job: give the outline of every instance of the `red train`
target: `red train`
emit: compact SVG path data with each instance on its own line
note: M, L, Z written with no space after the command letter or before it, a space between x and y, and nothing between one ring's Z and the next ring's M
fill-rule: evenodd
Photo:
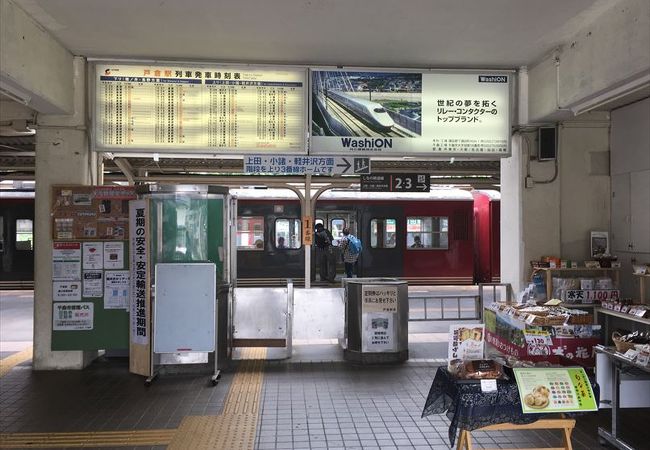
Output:
M323 222L337 240L341 237L343 228L348 227L363 242L363 250L357 265L357 275L365 277L396 277L408 280L412 284L467 284L499 281L499 193L494 191L466 191L455 189L436 189L427 194L365 193L350 191L327 191L316 201L315 222ZM238 284L243 285L265 285L278 284L291 277L299 284L304 280L304 255L300 204L295 193L285 189L231 189L232 195L237 198L238 219L236 228ZM0 287L29 287L33 285L33 261L34 193L2 192L0 200ZM314 280L318 271L318 249L312 252L312 276ZM338 274L344 274L343 264L339 261ZM416 235L422 245L415 245Z
M315 223L322 222L331 231L336 241L341 237L343 228L347 227L363 242L363 251L357 264L357 274L361 277L396 277L407 280L412 284L471 284L477 282L499 281L499 193L494 191L476 191L472 193L456 189L436 189L427 194L366 193L351 191L327 191L317 200L315 211ZM244 285L273 284L287 278L292 278L299 283L304 279L304 253L301 243L301 210L296 195L288 190L268 189L240 189L231 191L238 200L237 247L237 269L238 283ZM316 248L312 261L312 280L319 271L317 265L320 258ZM342 263L338 263L337 274L343 274Z

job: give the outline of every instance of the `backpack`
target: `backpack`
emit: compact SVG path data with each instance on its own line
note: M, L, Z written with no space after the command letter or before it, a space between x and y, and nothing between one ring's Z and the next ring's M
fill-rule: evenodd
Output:
M324 229L315 234L317 247L324 249L330 246L332 242L332 238L330 237L331 235L328 230Z
M355 236L350 234L348 237L348 245L349 253L353 255L357 255L361 253L362 249L362 245L360 240Z

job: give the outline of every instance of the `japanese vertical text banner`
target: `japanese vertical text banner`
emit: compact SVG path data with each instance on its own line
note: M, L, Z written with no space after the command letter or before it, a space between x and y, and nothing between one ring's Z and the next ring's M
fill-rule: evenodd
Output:
M133 200L129 202L130 212L131 269L130 280L131 286L130 293L130 323L131 343L145 345L149 344L149 298L148 235L148 204L146 200Z
M312 78L310 154L354 154L403 156L413 154L421 156L470 157L494 159L510 155L509 141L510 131L510 73L466 72L446 72L442 73L406 71L402 72L312 70Z
M307 69L278 68L273 69L244 66L192 66L162 63L157 65L113 64L97 64L95 83L95 149L99 151L135 151L240 154L254 152L305 153Z

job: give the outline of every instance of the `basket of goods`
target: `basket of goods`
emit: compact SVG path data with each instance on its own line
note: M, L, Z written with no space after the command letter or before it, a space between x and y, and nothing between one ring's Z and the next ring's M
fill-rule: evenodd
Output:
M650 334L637 331L624 335L617 331L612 334L612 339L616 347L617 351L621 353L625 353L629 350L635 348L635 345L644 345L650 343Z

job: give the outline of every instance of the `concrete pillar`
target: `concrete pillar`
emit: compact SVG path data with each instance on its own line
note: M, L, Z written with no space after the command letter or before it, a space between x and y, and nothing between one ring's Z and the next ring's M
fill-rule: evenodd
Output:
M86 68L85 59L75 56L73 63L74 93L74 113L70 115L38 115L36 142L35 255L34 328L34 349L33 366L35 370L62 369L82 369L96 356L96 352L72 351L51 351L52 315L52 232L50 211L51 207L51 187L57 184L76 184L89 185L96 181L96 158L91 154L85 118Z
M500 278L502 283L510 283L515 294L524 288L524 252L525 242L523 232L523 193L525 173L525 163L522 156L522 138L518 133L511 137L511 157L502 159L500 168L501 188L500 233L501 237L500 260ZM523 66L518 72L517 81L517 116L516 121L520 126L526 124L528 120L528 70Z

